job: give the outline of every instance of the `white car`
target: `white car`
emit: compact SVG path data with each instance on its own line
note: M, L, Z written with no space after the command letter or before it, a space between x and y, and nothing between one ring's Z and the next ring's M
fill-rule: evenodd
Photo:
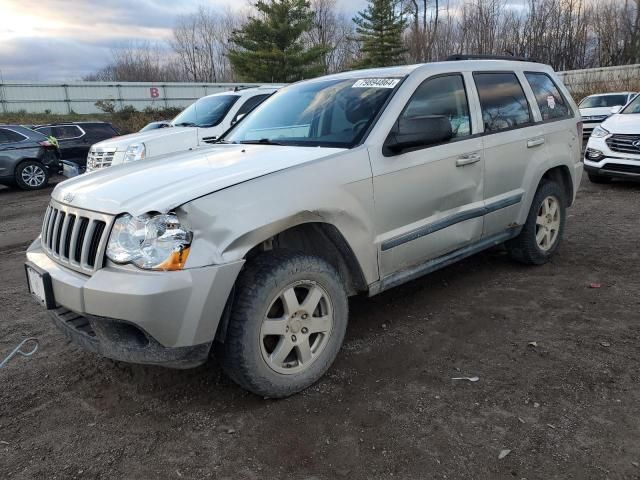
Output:
M640 96L638 96L617 114L611 116L594 129L589 139L585 153L585 167L591 181L595 183L608 183L613 177L624 178L640 178Z
M611 115L617 112L637 95L637 92L618 92L614 93L600 94L587 96L578 105L583 122L583 139L586 143L594 128Z
M231 91L210 95L200 99L185 109L169 124L169 128L164 128L139 132L109 139L92 145L87 158L87 172L109 167L115 165L189 150L205 144L214 142L218 137L249 112L278 90L279 86L266 86L235 91Z

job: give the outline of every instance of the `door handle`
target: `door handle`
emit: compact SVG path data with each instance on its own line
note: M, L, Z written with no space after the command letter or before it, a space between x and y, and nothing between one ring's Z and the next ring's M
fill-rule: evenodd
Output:
M542 137L538 138L532 139L527 140L527 148L531 148L542 145L545 143L545 139Z
M481 156L480 155L476 153L471 153L473 154L464 155L460 156L456 161L456 165L457 167L461 167L479 162L481 160Z

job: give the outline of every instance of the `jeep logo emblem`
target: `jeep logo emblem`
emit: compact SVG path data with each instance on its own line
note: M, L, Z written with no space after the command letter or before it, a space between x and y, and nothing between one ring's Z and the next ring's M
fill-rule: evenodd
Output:
M63 201L70 203L72 202L75 196L75 194L71 192L67 192L63 197Z

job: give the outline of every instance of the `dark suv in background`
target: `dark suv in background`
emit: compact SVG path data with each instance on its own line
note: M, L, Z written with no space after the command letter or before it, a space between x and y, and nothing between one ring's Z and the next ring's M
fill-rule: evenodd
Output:
M67 176L72 176L84 172L88 153L91 146L96 143L119 135L118 131L108 122L76 122L68 123L39 125L33 126L34 130L47 136L56 138L59 144L59 148L64 171Z
M41 188L47 185L50 175L58 172L60 168L60 159L58 150L45 135L24 127L16 125L0 125L0 184L9 185L16 185L23 190L33 190Z

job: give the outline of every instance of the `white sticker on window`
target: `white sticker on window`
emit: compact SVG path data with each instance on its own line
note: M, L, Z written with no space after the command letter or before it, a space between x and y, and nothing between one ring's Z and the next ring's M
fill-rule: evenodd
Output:
M369 79L361 79L356 82L351 88L386 88L393 89L400 81L399 79L387 78L373 78Z
M556 103L555 104L555 99L553 96L549 95L547 98L547 104L550 109L555 109Z

